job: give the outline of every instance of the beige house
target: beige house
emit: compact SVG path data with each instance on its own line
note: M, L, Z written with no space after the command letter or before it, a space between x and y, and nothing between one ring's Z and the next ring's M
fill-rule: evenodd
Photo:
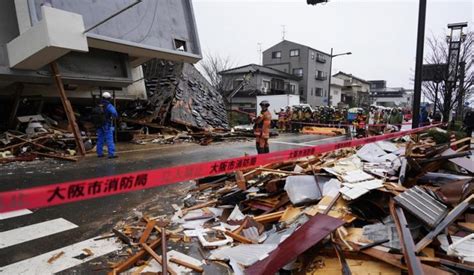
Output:
M342 89L341 102L345 103L351 107L368 107L370 104L369 98L370 92L370 83L367 81L351 74L345 73L340 71L334 75L334 78L338 78L344 81Z
M344 86L344 80L340 78L335 78L337 77L332 76L331 81L330 94L330 98L331 106L337 107L341 101L342 94L342 90Z

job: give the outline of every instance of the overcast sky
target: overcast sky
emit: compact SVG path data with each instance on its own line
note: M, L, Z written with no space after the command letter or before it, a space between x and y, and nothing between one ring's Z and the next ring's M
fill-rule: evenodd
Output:
M410 79L415 67L416 39L418 8L418 0L331 0L326 5L308 6L304 0L193 0L194 9L203 53L231 57L236 65L262 62L258 52L258 43L262 43L262 51L282 40L282 25L285 25L287 40L307 45L328 53L333 46L335 53L351 51L353 55L334 58L332 74L340 70L368 80L385 79L390 87L414 88ZM447 31L446 24L467 21L471 30L474 26L474 5L472 0L428 0L426 27L426 36L444 36Z

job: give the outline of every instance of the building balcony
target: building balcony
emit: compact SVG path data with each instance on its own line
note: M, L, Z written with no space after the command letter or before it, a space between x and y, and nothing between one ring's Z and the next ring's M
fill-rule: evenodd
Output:
M322 56L324 55L317 54L316 59L317 62L322 63L326 63L327 59L326 61L326 57Z
M324 81L328 79L329 78L325 75L323 75L317 74L315 77L316 80Z

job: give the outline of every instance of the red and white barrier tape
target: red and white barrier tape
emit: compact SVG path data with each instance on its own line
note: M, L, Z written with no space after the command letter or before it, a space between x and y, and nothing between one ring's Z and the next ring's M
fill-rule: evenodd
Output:
M322 123L299 121L291 121L290 123L298 125L299 124L303 125L316 126L321 126L338 127L342 127L353 126L356 124L350 123ZM386 123L374 124L365 124L365 126L372 127L384 127L388 125L400 126L405 125L410 125L413 123L409 122L405 122L407 123L397 124L390 124ZM430 124L429 122L425 123L424 123L420 125L426 126Z
M85 179L5 192L0 192L0 213L10 211L27 208L39 208L108 196L151 188L174 183L232 172L243 169L252 168L264 165L332 151L343 148L358 146L383 140L395 138L417 133L439 125L431 125L415 129L376 136L308 147L281 151L267 154L242 157L199 163L189 164L180 166L139 171L102 177Z

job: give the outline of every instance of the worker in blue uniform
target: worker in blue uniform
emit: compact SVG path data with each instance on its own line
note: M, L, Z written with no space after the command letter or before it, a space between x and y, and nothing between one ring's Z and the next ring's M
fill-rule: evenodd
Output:
M98 157L103 157L103 149L104 141L107 145L108 153L108 158L116 158L115 150L114 137L114 127L112 121L113 119L118 117L118 113L113 105L110 101L112 95L108 92L104 92L102 95L102 99L100 103L100 107L102 108L104 117L105 118L103 122L101 127L98 127L97 132L97 149L96 149Z

